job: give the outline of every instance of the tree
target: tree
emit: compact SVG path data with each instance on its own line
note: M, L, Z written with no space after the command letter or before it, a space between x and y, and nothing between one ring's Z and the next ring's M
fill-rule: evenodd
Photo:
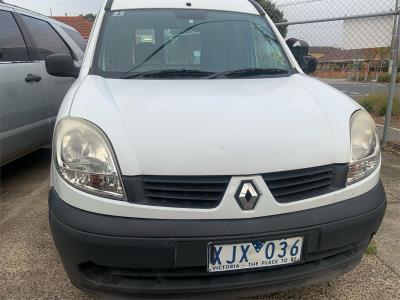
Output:
M80 15L83 17L87 20L92 23L95 21L96 15L92 13L88 13L90 14Z
M284 14L276 5L276 4L268 0L256 0L265 11L272 20L275 23L282 22L286 22L288 21L284 18ZM283 37L286 37L287 33L287 25L283 25L285 26L278 26L278 29Z

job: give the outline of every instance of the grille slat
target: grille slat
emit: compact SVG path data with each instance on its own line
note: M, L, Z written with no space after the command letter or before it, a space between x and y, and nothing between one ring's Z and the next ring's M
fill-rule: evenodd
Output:
M294 178L298 178L304 176L314 176L315 174L319 174L327 172L332 172L333 170L333 165L329 165L329 166L316 167L304 169L301 169L286 171L277 172L264 174L263 176L268 177L268 180L281 180Z
M197 176L199 177L193 176L146 176L142 179L144 183L161 183L165 184L169 183L186 184L225 184L229 181L230 177L224 176Z
M209 209L217 207L220 203L224 195L232 176L169 176L147 175L143 176L123 177L124 184L128 197L128 202L154 206ZM348 168L348 164L334 164L324 166L295 170L261 174L262 177L277 202L284 203L289 203L315 197L335 191L345 187L347 178ZM233 197L230 201L236 201Z
M313 176L308 175L308 176L296 178L297 177L293 177L289 179L272 180L268 181L270 182L269 187L271 189L278 189L295 186L305 184L316 182L318 181L332 179L332 173L328 172L325 173Z
M196 192L203 192L207 189L207 192L219 192L217 193L225 192L225 185L220 187L201 187L181 186L166 186L168 185L157 186L146 184L145 183L144 188L150 191L169 191Z
M218 205L222 199L230 180L230 176L143 176L143 182L144 194L151 203L157 203L164 206L172 206L198 208L212 208L218 206Z
M171 199L182 200L203 201L203 200L210 201L219 201L221 197L221 194L213 195L206 194L202 195L195 195L188 193L160 193L148 192L146 193L147 197L154 198Z
M305 184L287 188L281 188L271 189L271 191L275 197L280 197L295 194L309 191L320 188L328 187L331 183L331 179L325 179L323 180Z
M271 173L262 175L265 182L270 190L276 201L283 203L288 203L298 201L332 192L345 187L346 179L344 175L347 174L348 166L344 164L338 165L331 165L311 168L298 170Z

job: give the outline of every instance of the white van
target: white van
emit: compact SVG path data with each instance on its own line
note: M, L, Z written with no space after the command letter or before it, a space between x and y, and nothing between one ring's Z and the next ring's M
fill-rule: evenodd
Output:
M381 154L374 121L359 105L340 92L304 74L315 69L315 60L307 56L298 58L303 66L302 70L271 20L253 0L148 0L144 1L112 0L106 2L96 21L81 69L76 68L69 56L52 54L46 61L48 73L60 76L79 76L65 98L58 116L54 135L51 189L49 196L50 223L55 243L70 279L79 288L101 294L118 292L150 296L207 296L217 293L237 296L259 294L327 280L352 269L359 263L369 242L380 226L386 207L386 197L380 180Z

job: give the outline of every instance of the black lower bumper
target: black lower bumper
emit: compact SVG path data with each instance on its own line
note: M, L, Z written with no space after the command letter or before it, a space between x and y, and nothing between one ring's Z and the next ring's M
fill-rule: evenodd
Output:
M82 289L100 293L115 292L160 295L171 295L175 298L183 293L192 293L196 295L204 295L217 292L221 295L225 292L240 296L242 292L247 295L280 290L327 280L350 270L358 264L373 234L377 232L383 218L386 207L386 199L383 187L380 182L374 189L360 196L336 204L294 213L260 218L240 220L158 220L125 218L101 215L83 211L70 206L61 200L53 188L49 193L49 215L52 234L64 266L72 282ZM272 268L230 273L207 273L207 246L209 242L268 240L284 238L290 236L304 236L303 258L300 264Z

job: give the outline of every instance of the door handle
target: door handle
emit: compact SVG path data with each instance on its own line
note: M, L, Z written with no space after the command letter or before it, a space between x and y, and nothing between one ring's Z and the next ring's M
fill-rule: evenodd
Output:
M40 76L32 74L28 74L25 78L25 81L28 82L37 82L41 81L42 78Z

